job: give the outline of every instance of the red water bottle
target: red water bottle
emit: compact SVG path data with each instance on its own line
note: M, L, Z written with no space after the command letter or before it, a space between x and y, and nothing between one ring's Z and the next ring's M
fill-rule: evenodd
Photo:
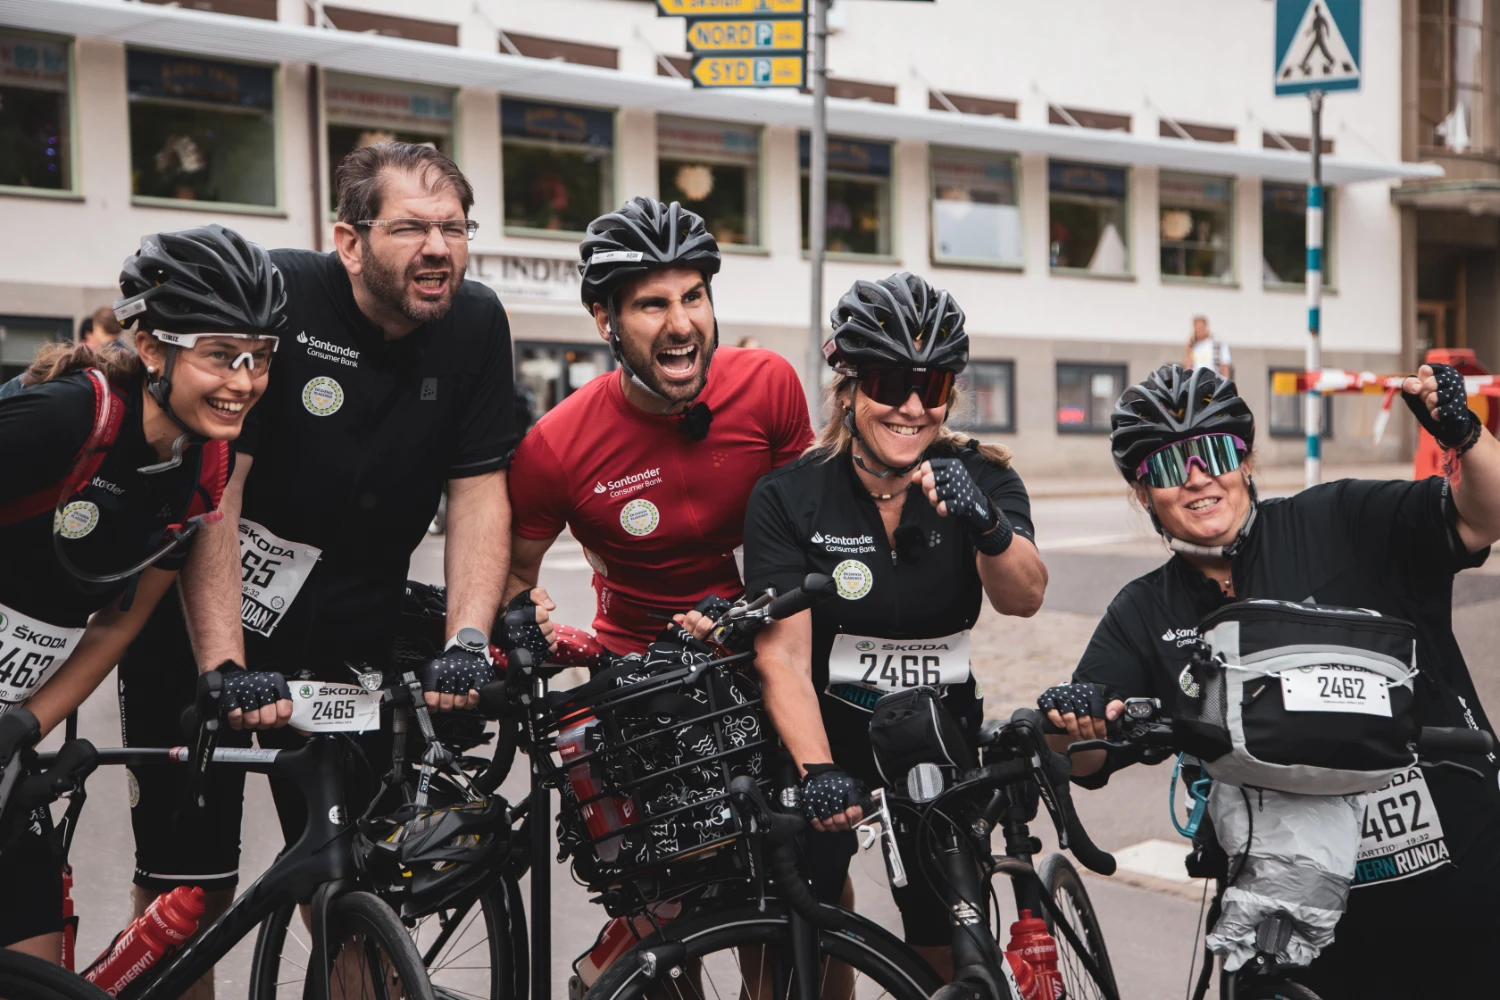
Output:
M1004 950L1017 953L1030 967L1037 979L1041 1000L1061 1000L1065 994L1065 986L1057 965L1057 943L1047 930L1045 920L1033 917L1029 909L1021 909L1018 920L1010 926L1011 940Z
M1016 987L1021 1000L1042 1000L1041 985L1034 971L1026 960L1015 952L1005 952L1005 958L1015 981Z
M61 958L63 967L69 971L75 971L76 934L78 923L71 894L73 882L71 866L64 866L62 873L62 903L63 921Z
M180 886L170 892L157 897L142 915L125 928L82 975L113 997L168 953L184 943L194 934L205 911L203 890L196 886Z
M595 841L595 852L600 861L613 862L618 856L622 838L617 836L601 840L609 832L634 823L636 818L634 801L627 797L594 798L602 791L594 773L593 762L589 761L569 768L568 773L569 781L578 802L594 799L581 807L589 834ZM585 713L562 720L557 740L557 748L563 764L592 752L600 745L602 737L594 731L599 722L592 714Z
M632 918L618 917L612 919L601 934L592 949L575 965L583 988L591 987L603 973L627 950L659 927L664 926L679 915L682 907L678 900L652 905L650 916L640 915Z

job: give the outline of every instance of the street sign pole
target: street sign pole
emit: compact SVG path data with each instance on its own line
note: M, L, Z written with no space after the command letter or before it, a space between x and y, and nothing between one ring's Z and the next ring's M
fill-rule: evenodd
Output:
M1306 282L1308 314L1308 341L1306 353L1306 368L1309 373L1321 371L1321 348L1320 341L1323 261L1324 203L1321 176L1323 91L1313 89L1309 94L1311 109L1311 173L1307 196L1306 219ZM1322 395L1314 384L1309 386L1305 399L1306 454L1305 467L1305 486L1310 487L1321 482Z
M827 14L831 0L813 0L811 43L812 57L813 118L810 140L809 216L810 304L811 308L806 385L810 411L817 424L821 413L821 374L824 363L822 351L824 258L826 245L827 117Z

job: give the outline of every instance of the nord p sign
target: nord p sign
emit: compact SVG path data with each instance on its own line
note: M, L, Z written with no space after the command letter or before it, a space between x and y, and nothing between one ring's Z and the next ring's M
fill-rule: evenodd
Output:
M692 52L804 51L806 47L805 22L802 18L784 19L689 20L687 31L687 47Z

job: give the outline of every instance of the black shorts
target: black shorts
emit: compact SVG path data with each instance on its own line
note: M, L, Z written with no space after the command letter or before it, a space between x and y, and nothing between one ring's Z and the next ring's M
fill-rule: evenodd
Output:
M48 810L44 807L34 811L27 829L17 832L0 853L0 883L5 901L0 907L0 949L37 936L59 932L63 927L63 882L61 865L49 842L52 825Z
M131 819L136 846L135 884L159 893L187 883L209 890L231 889L238 883L245 772L230 768L213 769L204 792L205 806L202 810L181 809L187 786L187 770L180 765L129 768ZM196 696L197 672L190 656L171 665L160 659L127 655L118 668L122 736L127 747L160 747L184 744L180 715ZM380 778L389 770L392 746L388 726L376 731L353 736L346 774L346 805L356 818L379 789ZM284 779L272 779L270 784L284 838L293 843L306 825L305 801L295 785ZM288 727L255 733L256 743L265 748L296 749L306 740ZM252 733L223 727L220 746L249 747Z
M899 815L895 817L897 842L907 873L908 885L891 891L901 913L905 941L911 945L930 946L948 945L951 940L950 905L933 885L929 871L933 858L923 865L915 832ZM868 730L871 714L825 694L820 697L822 718L836 764L871 789L884 784L874 764ZM822 903L838 903L852 858L857 848L857 837L853 831L834 833L807 833L801 849L815 894ZM976 734L982 717L982 700L975 697L972 681L966 685L953 687L944 699L944 705L966 731Z

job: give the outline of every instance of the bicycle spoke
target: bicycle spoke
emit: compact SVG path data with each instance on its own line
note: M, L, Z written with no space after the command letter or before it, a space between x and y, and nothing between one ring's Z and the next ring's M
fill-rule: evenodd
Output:
M450 935L445 943L451 947L456 946L453 942L460 942L473 924L482 914L482 907L476 904L463 927L455 934ZM437 963L424 962L431 971L444 968L447 962L455 961L461 958L480 944L488 941L489 936L487 933L481 940L476 942L457 955L447 955L445 963L443 954L439 954Z

